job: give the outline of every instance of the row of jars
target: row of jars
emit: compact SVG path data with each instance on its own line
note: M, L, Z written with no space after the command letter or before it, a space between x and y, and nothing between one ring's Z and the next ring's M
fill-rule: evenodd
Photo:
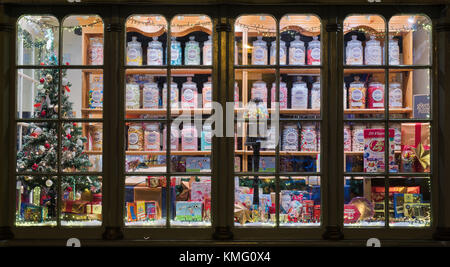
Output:
M126 109L141 109L141 105L143 109L158 109L161 103L163 108L167 108L167 83L163 83L162 94L160 97L160 90L157 83L152 81L144 84L143 85L142 93L139 84L135 83L128 83L126 86ZM191 77L187 77L187 81L182 84L181 93L181 97L180 97L178 85L172 80L170 84L171 89L170 96L171 108L180 108L180 101L181 103L181 108L198 108L199 106L205 108L211 108L212 104L212 88L211 77L209 77L207 82L203 83L202 92L202 98L199 100L198 93L197 83L193 82Z
M365 47L364 49L361 41L357 40L357 35L351 35L352 40L347 42L346 53L346 65L382 65L382 62L384 62L384 47L380 46L380 41L376 41L375 36L370 36L370 40L365 43ZM399 46L397 40L394 40L390 35L389 42L389 65L400 65L400 59Z
M355 76L354 81L350 84L348 89L344 82L344 108L353 109L363 109L367 108L371 109L384 108L385 85L375 80L369 83L367 88L365 83L361 82L359 76ZM393 81L389 83L389 108L403 108L403 92L400 83ZM347 99L347 94L348 96L348 102Z
M365 143L364 138L364 129L384 129L384 125L380 125L374 124L370 125L360 124L356 124L351 126L349 125L344 125L344 151L363 152ZM395 132L394 140L395 144L395 150L401 150L401 127L399 123L395 123L389 126L393 128Z
M320 47L320 42L317 36L313 36L313 41L309 42L306 50L304 42L300 40L300 36L295 36L295 40L290 42L288 51L286 47L286 42L280 40L279 64L282 65L320 65L321 52ZM256 41L253 42L252 65L268 65L268 60L270 57L270 65L276 65L276 41L271 42L270 50L270 54L268 53L267 42L262 40L262 36L258 36ZM238 62L238 51L236 46L235 51L235 62Z
M161 128L159 123L130 123L128 130L128 146L127 150L132 151L157 151L166 150L166 142L167 130L165 126L164 127L161 134ZM183 124L182 130L177 126L172 124L170 131L171 132L170 147L171 151L183 151L198 151L199 138L197 129L194 125L186 123L187 124ZM211 150L212 146L212 131L211 124L204 124L202 128L200 139L200 149L203 151Z
M309 89L307 83L302 81L302 77L298 76L296 80L292 85L290 92L291 102L291 109L320 109L320 81L319 77L311 86L311 89ZM265 103L267 104L267 98L268 92L265 81L257 81L252 84L251 93L251 99L259 98ZM288 109L288 90L287 86L285 82L280 82L279 105L280 109ZM276 83L272 83L271 94L271 102L273 108L276 98L275 99L276 92Z
M199 42L195 41L195 36L190 36L189 41L185 43L184 54L184 65L200 65L201 55ZM163 58L164 50L161 42L157 40L159 38L154 36L152 41L148 43L146 65L163 65ZM127 49L127 65L138 66L143 65L143 54L141 42L137 41L137 37L133 35L132 41L128 42ZM182 58L183 60L181 43L173 36L171 39L171 58L170 65L182 65ZM208 40L204 42L202 50L203 54L202 63L204 65L212 65L212 43L211 36L208 36Z
M291 123L293 124L285 124L283 128L282 137L282 151L304 151L315 152L320 149L320 131L316 128L315 124L309 123L303 123L300 128L300 132L297 124Z

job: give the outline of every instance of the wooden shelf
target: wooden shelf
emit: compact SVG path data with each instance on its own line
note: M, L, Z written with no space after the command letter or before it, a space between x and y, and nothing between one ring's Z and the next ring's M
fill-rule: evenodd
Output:
M345 68L344 66L344 74L356 74L375 73L384 73L385 70L382 68L378 69L372 68L364 68L364 66L361 66L361 68ZM389 73L395 73L410 72L414 70L415 69L405 69L401 68L403 69L389 69Z
M385 110L383 108L379 108L377 109L346 109L344 110L344 114L384 114ZM412 108L390 108L389 111L390 114L407 114L412 113Z
M206 156L211 154L211 151L172 151L169 153L173 156ZM126 155L147 155L151 156L158 155L166 155L166 151L125 151ZM95 151L91 150L89 151L85 151L86 154L91 155L101 155L103 151Z
M354 156L363 155L364 151L344 151L344 154L350 156ZM401 152L402 151L397 151L399 150L395 151L395 154L400 154Z
M189 66L184 66L187 68L180 69L182 68L172 69L171 70L171 75L186 75L205 74L209 74L213 73L211 68L207 69L203 68L189 68ZM148 74L159 75L163 76L167 75L167 70L163 68L163 66L160 67L163 69L127 69L126 72L127 75L140 74Z
M279 151L279 154L282 156L315 156L321 153L318 151ZM253 151L249 150L236 150L235 153L237 155L253 155ZM275 155L275 151L260 151L260 155L264 156L265 155Z
M165 116L167 113L166 109L127 109L126 112L127 115L144 115L142 114L150 115ZM204 108L196 108L194 109L171 109L171 114L174 115L181 115L182 113L193 114L210 114L212 113L212 109ZM102 114L103 110L101 109L91 109L83 108L82 111L83 114Z

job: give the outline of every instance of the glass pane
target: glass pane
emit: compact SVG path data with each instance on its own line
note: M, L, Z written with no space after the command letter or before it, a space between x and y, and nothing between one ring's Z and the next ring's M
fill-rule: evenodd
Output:
M385 181L383 177L345 177L344 192L344 226L353 227L385 227ZM392 207L389 207L389 212L392 213Z
M16 215L15 226L56 226L57 222L56 220L57 216L57 195L58 197L57 188L57 178L55 177L18 176L16 180Z
M431 189L430 178L396 177L392 177L389 181L390 188L389 189L389 194L390 202L392 202L394 213L390 218L389 225L395 227L429 227L431 224Z
M65 172L75 172L102 171L102 161L103 139L103 123L84 123L70 122L68 123L63 123L61 127L62 127L61 143L62 147L61 156L61 170Z
M320 40L321 26L321 21L317 16L311 15L287 15L282 18L280 22L280 65L320 65L321 61L321 44ZM271 48L271 64L274 64L274 56L272 52L272 46Z
M172 211L171 225L176 226L211 226L211 177L194 176L196 177L185 176L181 177L171 177L171 188L173 188L176 193L174 204L171 198L171 210L175 209L175 215Z
M425 119L431 119L431 95L430 76L431 78L430 70L426 69L410 70L400 70L390 69L389 76L390 81L389 84L389 108L390 118L402 118Z
M274 18L268 15L263 14L261 15L250 15L238 17L235 23L235 51L237 51L237 56L235 53L235 65L267 65L275 63L275 59L276 55L272 55L274 60L270 61L270 52L274 53L276 51L276 23ZM274 50L270 47L275 47Z
M426 65L431 64L431 42L432 22L428 17L421 15L401 15L392 17L389 23L389 65Z
M167 60L167 23L164 17L159 15L134 15L129 17L126 23L126 30L127 34L126 41L126 64L131 66L152 65L152 66L159 65L165 65Z
M71 70L63 70L62 89L63 87L64 94L61 100L64 112L63 115L66 118L103 118L103 70Z
M174 17L171 23L171 65L212 65L212 21L208 16L202 15L191 15L181 14Z
M23 118L54 119L58 118L58 113L59 71L55 69L19 69L17 74L16 100L17 98L17 118ZM69 107L65 106L64 112Z
M72 15L64 19L63 26L63 63L67 65L103 65L103 21L99 16L93 15L80 16Z
M235 177L235 201L234 210L235 226L252 227L274 227L276 224L275 189L275 177L265 177L251 176L249 177Z
M53 122L42 122L38 123L17 123L17 164L16 170L19 172L56 172L57 170L58 154L57 123Z
M17 59L16 61L18 65L58 65L59 22L55 17L43 15L44 16L22 16L17 23Z
M308 177L281 177L280 190L280 226L295 226L299 227L312 226L319 226L321 217L321 205L320 177L316 176L312 176Z
M61 226L100 226L102 218L102 177L98 176L63 176L61 185L62 189Z
M367 14L365 15L348 16L344 21L344 65L383 65L383 52L385 33L385 22L384 18L378 15Z
M166 198L167 190L165 177L143 176L127 176L125 180L125 226L166 226L166 216L167 212L166 203ZM171 185L171 198L173 195L174 189Z

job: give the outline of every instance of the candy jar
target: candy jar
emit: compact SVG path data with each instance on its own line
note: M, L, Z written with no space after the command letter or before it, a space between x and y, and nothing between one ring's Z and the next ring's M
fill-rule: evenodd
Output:
M177 38L173 37L171 39L171 65L181 65L182 63L182 50L180 42L176 41L176 39Z
M103 136L103 130L102 126L96 125L92 125L92 127L90 127L90 132L92 140L92 150L97 151L101 151L103 143L102 144Z
M138 42L136 36L133 36L131 42L128 42L127 51L127 65L139 66L142 65L142 51L141 42Z
M158 37L153 37L152 40L148 45L147 52L147 65L162 65L163 59L163 50L162 43L158 41L157 42Z
M376 81L372 81L374 82L369 83L368 92L368 108L372 109L375 108L383 108L384 106L384 84L381 83Z
M204 42L203 47L203 65L212 65L212 42L210 34L208 37L208 40Z
M234 92L234 96L235 108L238 108L239 106L239 99L240 101L239 94L239 87L237 82L235 82Z
M311 89L311 109L320 109L321 103L320 105L321 100L320 83L320 77L317 77L316 82L313 83Z
M267 106L267 90L266 83L262 81L257 81L252 84L251 93L251 99L260 98L264 104L265 105Z
M287 87L285 82L280 82L279 101L279 108L282 109L286 109L287 107ZM275 81L272 85L271 94L271 102L272 104L271 106L273 109L276 102L276 85Z
M352 109L364 109L365 107L366 93L366 89L363 83L359 81L359 76L354 77L355 81L351 83L350 82L349 93L349 108Z
M403 106L403 92L401 86L401 84L395 81L393 81L389 83L389 108L402 108Z
M126 108L129 109L139 109L140 107L140 91L139 84L135 83L127 83L126 86Z
M318 36L314 36L312 41L308 43L307 56L307 64L310 65L320 65L321 50L320 49L320 41L318 40Z
M128 150L133 151L142 151L143 149L143 145L144 135L142 127L142 124L138 123L133 123L129 125L128 134Z
M91 74L90 76L89 91L89 108L93 109L98 108L102 108L103 106L103 75L101 74Z
M351 151L352 149L352 135L351 130L349 125L344 125L344 151Z
M298 129L296 124L286 124L284 127L283 131L282 148L283 151L298 151L298 146L299 138Z
M198 137L196 128L191 125L192 124L186 123L188 124L183 124L182 135L181 133L182 143L182 151L197 151L198 149L198 141L197 139Z
M170 143L170 147L171 151L178 151L179 149L179 145L180 131L177 125L173 124L171 125L170 136L171 134ZM164 127L163 134L163 150L166 150L167 131L166 127Z
M160 149L161 138L160 134L159 125L158 123L145 123L144 126L144 150L147 151L159 151Z
M286 65L286 45L284 41L280 40L280 52L279 56L280 60L279 64L282 65ZM271 43L270 54L270 63L271 65L275 65L276 63L276 41L274 41Z
M363 151L364 149L364 132L365 126L363 125L356 125L353 127L352 134L352 151Z
M303 126L302 124L301 133L300 151L317 151L317 136L315 126L312 124L305 123Z
M195 40L195 36L191 36L190 35L189 40L186 44L185 49L185 65L200 65L200 50L199 43Z
M347 87L345 81L343 84L344 91L344 95L343 100L344 98L343 105L344 109L347 109L348 108L347 99L348 92Z
M88 52L89 57L88 62L89 60L89 65L102 65L103 63L103 49L102 38L90 38L90 43Z
M211 76L209 76L208 79L208 81L203 84L202 92L202 96L203 108L212 108L212 89Z
M294 109L307 109L308 107L308 91L307 84L301 80L301 77L298 77L296 82L293 83L291 94L291 108Z
M349 65L362 65L363 63L363 50L361 41L357 41L357 35L352 35L352 40L348 42L347 41L346 54L346 64Z
M182 86L182 95L181 102L182 108L197 108L197 98L198 96L197 87L196 83L192 82L192 77L187 77L187 82L183 83Z
M382 49L379 41L375 40L375 36L371 35L370 37L370 41L366 41L365 52L365 65L381 65L382 59Z
M237 41L235 41L234 44L234 62L235 60L234 64L236 65L239 65L239 52L237 44Z
M394 141L395 145L394 148L396 151L400 151L401 149L401 124L399 123L393 123L390 127L394 129Z
M179 96L178 85L173 81L173 77L171 83L170 100L171 104L171 108L179 108ZM163 108L166 108L167 106L167 83L164 83L163 86L163 95L162 100L163 104Z
M159 89L157 83L156 83L152 81L149 82L144 84L143 91L143 108L146 109L156 109L158 108L159 100Z
M267 65L267 55L268 51L267 50L267 44L266 42L262 40L262 36L258 36L256 41L253 42L252 65Z
M300 36L296 35L295 40L290 43L289 54L289 65L305 65L305 48L304 44L305 43L300 40Z
M204 151L210 151L212 147L212 129L211 124L205 124L203 127L203 129L201 135L201 150Z
M389 65L400 65L400 55L398 41L393 39L393 37L391 36L389 36Z

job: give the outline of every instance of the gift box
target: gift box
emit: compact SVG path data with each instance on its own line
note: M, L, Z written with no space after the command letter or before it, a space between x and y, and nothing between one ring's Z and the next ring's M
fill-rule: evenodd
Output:
M405 217L413 219L429 219L431 214L431 212L430 203L406 203L404 209L404 213Z
M146 219L149 220L155 220L158 218L157 207L158 205L156 201L149 201L145 202L145 211Z
M194 201L203 201L204 199L211 198L211 182L192 182L191 187L191 200Z
M363 158L364 162L364 172L384 172L385 168L385 129L364 129L364 154ZM389 161L388 159L390 169L395 169L395 150L394 152L395 145L394 141L395 133L394 129L389 129L389 146L388 144L389 152Z
M351 204L345 204L344 207L344 223L348 224L357 222L359 218L361 215L357 207Z
M67 213L84 214L86 213L86 207L88 203L87 201L77 201L67 200L63 200L62 211L63 212Z
M416 194L420 194L420 186L414 186L412 187L389 187L389 198L392 199L394 193L401 193ZM384 201L385 197L385 187L376 186L372 187L371 198L373 202L379 202Z
M162 201L162 188L160 187L156 188L142 187L134 187L134 200L135 202L142 201L154 201L158 203L162 203L162 205L157 205L157 214L162 214L162 210L159 210L160 208L165 202ZM143 209L145 210L145 206Z
M136 217L138 221L144 221L146 218L146 210L145 201L136 201Z
M48 215L48 211L47 207L37 206L27 203L22 203L23 217L24 220L28 222L42 222L47 219Z
M186 160L186 172L208 172L211 170L210 165L210 158L208 157L187 157Z
M136 204L133 202L128 202L127 204L126 202L127 216L127 220L128 222L132 222L137 221L137 215Z
M313 219L317 222L320 222L321 216L321 210L320 205L314 205Z
M403 123L401 126L401 168L402 172L430 172L430 123Z
M101 215L102 213L102 205L100 204L92 204L90 203L86 205L86 213L89 214L94 214Z
M177 201L176 204L176 211L175 220L180 221L186 221L191 222L202 221L202 202L196 201Z

